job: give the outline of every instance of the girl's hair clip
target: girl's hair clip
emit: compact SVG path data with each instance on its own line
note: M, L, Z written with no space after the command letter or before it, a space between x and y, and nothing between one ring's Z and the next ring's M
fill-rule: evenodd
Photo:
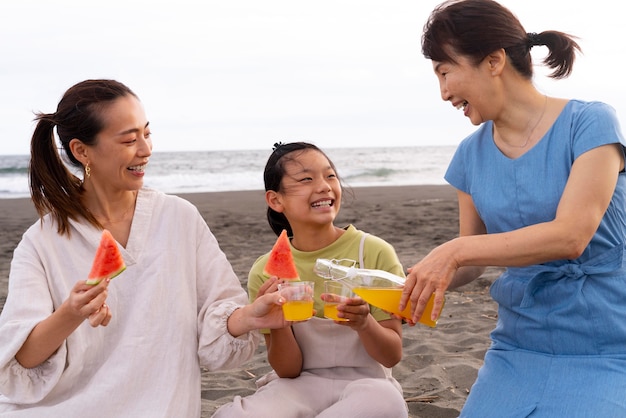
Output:
M285 144L281 142L276 142L278 143L274 143L273 150L274 151L278 150L280 147L285 145Z

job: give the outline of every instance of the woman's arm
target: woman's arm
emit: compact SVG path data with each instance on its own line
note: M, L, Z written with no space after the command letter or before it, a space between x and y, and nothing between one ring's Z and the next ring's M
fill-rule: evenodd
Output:
M39 365L52 356L70 334L88 317L92 327L108 325L112 316L108 307L105 303L109 281L107 278L95 286L85 284L85 281L80 281L75 284L69 296L60 307L47 318L37 324L33 329L20 349L15 356L16 360L25 368L32 368Z
M455 286L471 278L475 273L459 272L462 267L475 266L525 266L560 259L575 259L581 255L597 229L613 195L619 172L625 167L620 144L611 144L598 147L583 154L574 162L566 185L553 220L503 233L493 234L475 233L480 231L475 221L465 211L474 205L461 202L461 222L470 220L468 225L461 225L461 236L436 247L423 259L411 268L401 302L401 309L411 300L414 321L420 317L431 294L436 293L433 311L433 318L439 313L443 304L443 294L454 282Z

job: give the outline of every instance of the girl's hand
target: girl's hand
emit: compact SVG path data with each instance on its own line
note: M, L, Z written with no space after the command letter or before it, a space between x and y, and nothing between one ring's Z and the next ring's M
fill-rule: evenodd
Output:
M335 323L352 328L353 330L358 331L362 330L366 327L370 312L369 304L359 297L347 298L344 303L340 303L337 307L338 313L338 317L346 319L348 321L335 321Z

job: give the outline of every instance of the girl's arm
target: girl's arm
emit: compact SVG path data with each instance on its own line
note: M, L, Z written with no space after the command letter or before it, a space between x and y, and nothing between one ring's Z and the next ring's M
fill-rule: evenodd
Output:
M369 305L359 297L351 298L346 302L338 305L338 316L349 320L347 321L334 321L340 325L349 327L357 332L364 347L370 356L385 367L392 367L398 363L402 358L402 335L401 320L397 319L391 319L378 321L370 314Z
M266 344L268 361L279 377L286 377L291 378L299 376L301 372L303 363L302 353L298 345L289 322L285 321L281 307L277 305L277 323L272 326L269 334L264 335ZM255 304L261 299L271 296L281 296L277 291L279 281L277 277L272 276L266 281L261 286L256 293Z
M395 319L384 320L379 322L375 320L373 316L369 315L364 328L358 330L359 336L366 350L370 356L384 366L390 368L396 365L402 358L402 335L401 320Z
M265 339L266 343L268 360L270 364L279 377L293 378L299 376L302 370L303 362L303 358L302 353L290 326L282 329L274 329L270 330L270 334L265 334Z

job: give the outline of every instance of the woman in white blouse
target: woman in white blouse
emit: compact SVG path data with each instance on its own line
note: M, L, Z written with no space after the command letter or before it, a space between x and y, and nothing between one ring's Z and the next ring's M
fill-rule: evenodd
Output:
M32 138L29 174L32 199L41 219L28 230L13 254L7 299L0 318L0 415L8 416L173 417L200 417L201 367L213 370L237 366L251 358L259 342L258 328L285 326L278 293L269 293L248 306L248 297L215 238L195 207L185 200L142 187L152 148L149 123L139 98L126 86L114 80L86 80L71 87L64 95L55 113L37 115L37 124ZM119 244L127 269L110 283L107 279L94 287L84 284L103 229L109 230ZM66 158L84 174L82 180L67 169L57 150L55 130Z

